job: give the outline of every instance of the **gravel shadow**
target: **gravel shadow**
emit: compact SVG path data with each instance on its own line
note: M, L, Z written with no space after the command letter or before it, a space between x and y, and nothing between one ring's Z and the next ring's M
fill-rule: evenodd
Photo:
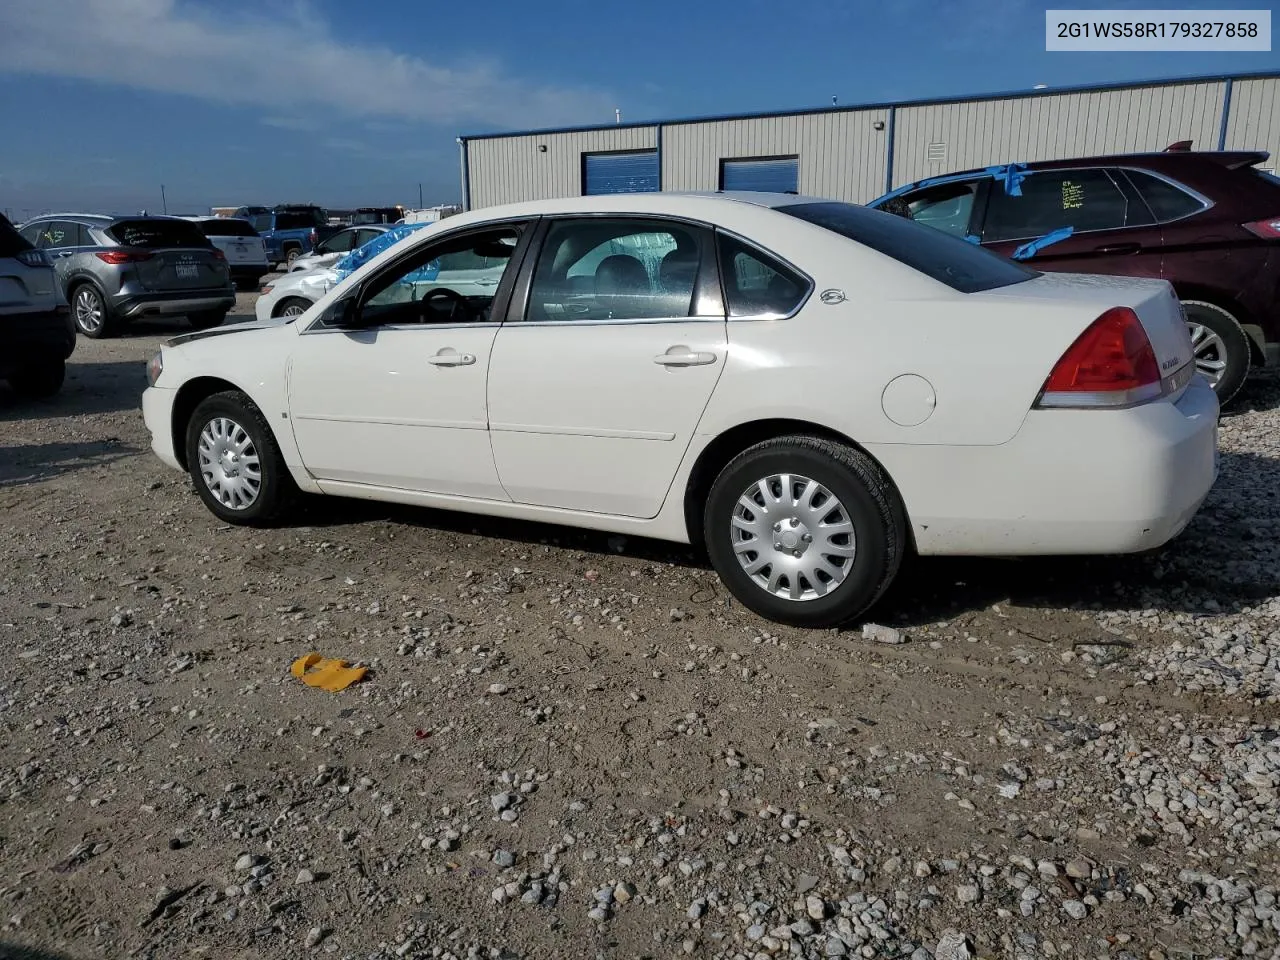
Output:
M141 409L141 393L147 386L145 363L135 361L120 361L77 363L73 355L67 366L66 380L58 395L44 400L26 400L15 395L4 381L0 381L0 422L8 422L76 416Z
M0 489L6 489L44 481L82 469L105 465L139 453L137 448L112 437L101 441L24 444L0 447Z
M72 956L68 954L50 952L42 949L25 947L17 945L0 942L0 960L75 960Z

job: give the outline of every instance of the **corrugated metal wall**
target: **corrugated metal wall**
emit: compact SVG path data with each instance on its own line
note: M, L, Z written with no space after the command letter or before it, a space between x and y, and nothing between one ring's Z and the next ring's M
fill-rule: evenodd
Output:
M624 127L617 129L605 129L543 135L528 135L467 141L472 208L512 202L582 195L582 153L635 149L651 149L656 147L656 127ZM547 145L546 153L539 151L539 145Z
M874 198L883 192L887 130L875 131L875 122L887 123L887 109L850 112L665 125L662 132L663 190L718 190L720 159L794 155L799 157L799 193L856 201Z
M1192 139L1196 149L1218 149L1226 82L1214 81L988 100L902 107L895 110L892 183L896 186L927 176L1014 160L1028 161L1133 151L1161 150L1174 141ZM793 155L799 156L799 192L863 203L884 193L889 133L887 108L664 124L661 130L662 190L715 190L721 159ZM580 195L582 153L657 147L659 136L656 126L503 137L467 141L472 208L520 200ZM1265 149L1272 153L1271 167L1280 166L1280 77L1233 81L1226 145L1230 149Z
M1263 166L1275 170L1280 169L1280 79L1267 78L1234 82L1225 144L1227 149L1263 149L1271 152L1270 160Z
M1192 139L1196 148L1217 149L1225 83L1199 84L1084 93L901 108L897 110L893 181L895 186L930 176L1003 162L1044 160L1124 152L1159 150L1178 140Z

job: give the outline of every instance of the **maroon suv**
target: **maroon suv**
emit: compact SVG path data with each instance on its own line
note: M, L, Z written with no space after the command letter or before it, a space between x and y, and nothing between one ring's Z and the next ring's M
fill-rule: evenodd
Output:
M869 204L908 214L914 220L971 240L1043 270L1164 278L1172 284L1185 306L1199 370L1210 380L1225 405L1241 387L1251 365L1276 364L1280 352L1280 179L1254 167L1268 159L1267 152L1190 152L1183 143L1162 152L1005 165L926 179L897 189Z

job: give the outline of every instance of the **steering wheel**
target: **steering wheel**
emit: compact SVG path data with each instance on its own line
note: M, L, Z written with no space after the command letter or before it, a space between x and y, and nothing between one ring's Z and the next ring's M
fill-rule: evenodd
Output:
M449 310L447 322L452 322L458 319L459 311L465 320L469 307L466 298L457 292L447 288L435 288L422 298L421 302L424 307L424 322L434 322L426 318L425 308L433 299L449 300Z

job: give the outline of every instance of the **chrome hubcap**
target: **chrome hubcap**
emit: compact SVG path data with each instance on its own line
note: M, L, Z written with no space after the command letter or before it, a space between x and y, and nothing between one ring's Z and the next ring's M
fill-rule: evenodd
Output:
M96 331L102 326L103 318L103 308L100 300L94 292L87 288L83 288L76 294L75 305L75 313L76 321L82 330L89 331Z
M1224 341L1208 327L1190 320L1188 326L1192 342L1194 362L1198 371L1209 381L1212 386L1216 387L1221 379L1227 365L1227 355Z
M259 456L249 434L236 422L227 418L215 418L206 423L199 437L198 452L200 473L207 488L225 507L234 510L249 509L259 496L262 480Z
M735 555L744 570L761 589L786 600L807 601L827 595L846 579L856 555L856 536L853 524L839 499L820 483L801 475L781 474L765 478L745 489L735 506L730 525L730 538Z

